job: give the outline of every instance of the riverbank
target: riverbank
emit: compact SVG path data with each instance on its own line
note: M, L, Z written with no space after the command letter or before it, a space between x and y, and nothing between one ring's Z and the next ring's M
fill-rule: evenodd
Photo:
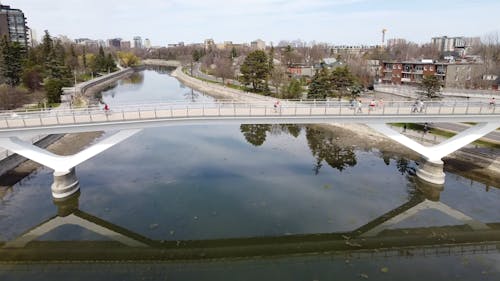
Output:
M447 163L446 167L462 173L479 174L481 178L487 179L488 182L495 182L495 178L500 177L500 161L494 157L490 157L487 155L475 153L470 150L462 149L451 154L443 159L445 163ZM179 81L187 86L217 98L222 98L242 101L259 99L260 100L267 100L273 102L276 98L261 96L229 88L218 84L206 82L192 77L183 72L181 66L174 70L171 75L179 80ZM322 125L316 125L328 130L332 130L340 128L351 131L358 136L357 141L369 142L372 146L375 142L380 150L380 147L386 150L390 149L393 153L398 153L409 156L412 159L418 161L419 155L397 143L383 135L362 124L326 124Z

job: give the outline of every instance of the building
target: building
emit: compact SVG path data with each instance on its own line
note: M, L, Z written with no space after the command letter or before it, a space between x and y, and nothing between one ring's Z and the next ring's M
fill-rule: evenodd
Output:
M378 48L378 46L357 45L337 45L331 47L332 54L347 55L360 55L366 52L366 51Z
M208 39L204 40L204 47L206 50L210 49L214 49L213 48L215 45L215 43L213 39Z
M474 88L481 87L483 78L482 73L483 68L482 64L464 61L454 62L435 62L431 60L423 60L419 61L415 61L399 62L395 61L385 62L381 62L380 79L382 83L398 85L418 86L421 82L424 76L433 75L438 76L444 87L457 88Z
M439 75L443 76L445 86L453 88L482 88L485 86L486 80L484 80L483 70L483 65L474 63L452 63L441 66L445 73Z
M451 37L444 36L440 37L433 37L431 40L432 45L436 47L438 51L445 54L449 54L454 53L459 56L463 56L467 54L467 52L471 47L479 45L481 42L479 37Z
M390 48L399 45L403 45L407 44L407 43L406 39L400 38L392 38L387 40L387 47Z
M265 41L261 40L262 39L258 39L256 40L251 42L250 47L251 45L251 49L256 50L264 50L266 49L266 45Z
M120 43L120 48L126 50L131 48L131 42L129 41L123 41L123 39Z
M135 36L133 39L133 44L134 48L138 49L142 49L143 47L142 38L139 36Z
M39 44L38 35L35 29L31 28L29 30L28 36L29 34L28 42L30 42L32 48L38 45Z
M81 45L85 45L87 41L91 41L91 39L87 38L76 38L78 39L74 39L75 43Z
M18 42L21 46L26 47L28 46L28 31L29 29L26 24L26 19L23 12L19 9L13 9L8 6L0 4L0 37L6 36L12 42Z
M150 39L146 38L144 41L144 47L148 49L150 49L152 45L151 46L151 42Z
M121 47L121 43L122 39L120 38L112 38L114 39L110 39L106 40L108 41L108 46L111 48L120 49Z

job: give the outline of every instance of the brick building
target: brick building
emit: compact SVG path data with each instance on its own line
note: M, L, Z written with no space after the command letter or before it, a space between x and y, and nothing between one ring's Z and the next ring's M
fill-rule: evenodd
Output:
M424 76L434 75L439 77L444 87L459 88L473 88L480 87L483 73L483 66L477 63L465 62L449 63L451 62L434 62L431 60L421 60L423 61L404 62L390 61L381 63L380 78L382 83L398 85L416 86L420 84Z

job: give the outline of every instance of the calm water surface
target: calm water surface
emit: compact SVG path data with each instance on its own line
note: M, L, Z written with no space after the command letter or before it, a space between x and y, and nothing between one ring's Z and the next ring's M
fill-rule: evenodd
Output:
M0 241L17 241L34 228L38 231L32 241L20 248L3 247L0 268L0 280L86 280L92 279L121 280L338 280L423 280L500 280L500 193L498 183L486 185L449 173L442 191L427 192L431 187L421 183L412 176L418 164L403 156L360 145L343 131L326 131L313 127L282 125L260 125L228 126L212 125L208 126L177 126L147 129L77 167L76 172L80 181L81 193L78 199L58 209L51 196L52 170L42 167L7 191L0 202ZM332 239L313 254L282 254L277 256L185 262L151 260L138 261L134 249L118 238L116 233L151 246L163 244L181 248L195 240L204 245L240 243L245 244L243 252L256 250L250 246L272 237L277 238L275 245L291 239L322 239L321 233ZM111 106L148 100L161 102L182 100L216 102L211 98L185 87L167 74L148 70L118 82L116 87L102 93L104 101ZM84 254L86 262L80 262L73 250L97 243L111 247L105 241L121 241L120 262L87 262L100 260L111 251L89 251ZM392 217L402 216L415 210L415 214L384 228L373 236L351 240L355 230L365 232L376 227ZM73 221L51 228L55 220L71 217L70 212L89 222L84 227ZM475 231L458 218L465 217L481 227ZM31 258L18 260L23 251L34 253ZM286 249L298 249L308 245L291 243ZM259 254L247 256L264 256L273 250L260 250ZM426 202L433 202L437 208L420 207ZM169 247L153 254L163 255L169 251ZM66 257L73 262L60 263ZM103 228L115 234L107 235Z

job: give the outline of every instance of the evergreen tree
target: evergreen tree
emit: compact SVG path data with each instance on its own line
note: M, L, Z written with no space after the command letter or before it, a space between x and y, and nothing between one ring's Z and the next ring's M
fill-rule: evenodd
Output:
M83 46L82 55L82 65L83 63L84 72L88 71L87 70L88 65L87 64L86 52L86 48L87 47Z
M231 55L230 53L231 59L232 60L238 56L237 52L235 47L233 46L231 50Z
M60 97L63 91L62 90L63 84L61 80L60 79L56 79L50 78L45 81L44 89L45 89L47 97L48 102L51 103L60 103L61 101Z
M248 54L243 63L240 70L242 74L241 81L244 85L252 85L253 91L258 92L268 93L267 80L270 73L267 55L264 51L260 50L256 50Z
M272 71L274 67L274 46L271 46L269 53L269 71Z
M106 67L109 72L113 72L117 70L117 66L114 58L111 53L108 53L107 57L106 58Z
M347 94L351 94L353 87L356 83L356 80L349 70L347 66L343 67L340 67L333 70L331 74L331 84L333 88L335 95L340 98Z
M53 41L48 31L46 30L45 29L45 34L42 40L42 56L44 59L48 59L53 50Z
M18 42L10 42L5 35L0 42L0 75L10 87L18 86L21 80L22 70L23 48Z
M70 46L70 52L69 57L67 61L67 64L72 71L76 71L79 65L78 58L76 54L76 52L73 44L71 45Z
M286 95L284 97L288 99L296 99L301 97L302 91L302 87L301 82L297 79L292 79L289 84L286 91Z
M330 96L332 92L331 82L330 75L327 69L323 67L323 68L315 73L309 86L308 97L310 99L326 99L326 97Z

